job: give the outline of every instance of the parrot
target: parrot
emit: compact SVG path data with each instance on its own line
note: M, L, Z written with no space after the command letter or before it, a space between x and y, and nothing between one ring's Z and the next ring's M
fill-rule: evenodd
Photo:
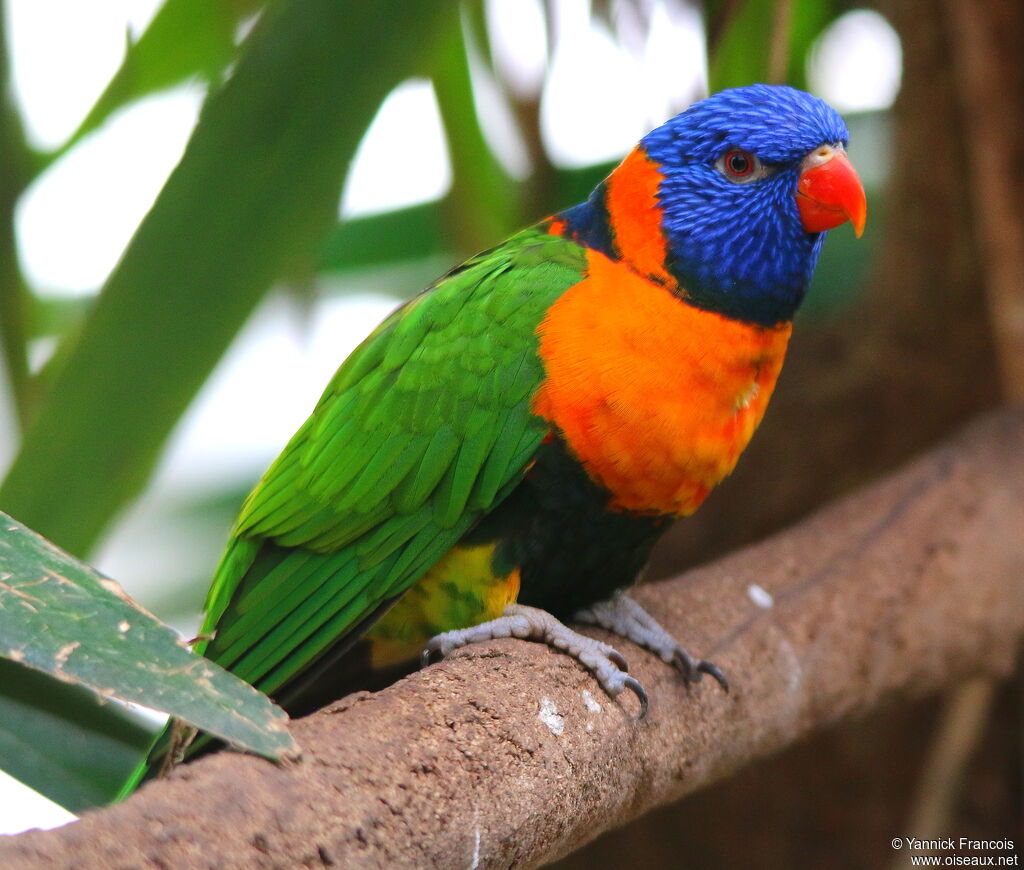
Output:
M196 651L252 684L294 714L349 659L379 669L501 637L541 641L575 658L612 698L630 690L646 714L648 695L614 646L570 629L569 621L596 625L648 649L694 683L707 674L728 690L727 678L716 665L693 656L627 593L670 523L693 513L735 465L765 413L784 359L795 313L806 293L827 231L849 221L860 238L868 211L864 189L846 151L849 135L841 115L816 96L787 86L758 84L721 91L693 105L647 134L584 202L554 214L454 268L385 319L341 365L311 414L245 500L210 588ZM197 751L169 737L171 725L126 788Z

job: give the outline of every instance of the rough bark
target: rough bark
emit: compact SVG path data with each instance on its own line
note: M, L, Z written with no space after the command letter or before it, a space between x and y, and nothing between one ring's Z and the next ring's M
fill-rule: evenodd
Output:
M977 241L985 256L982 271L1005 394L1012 400L1024 399L1024 164L1024 120L1019 109L1024 103L1024 65L1018 61L1024 38L1024 7L1016 0L989 0L981 7L966 0L946 0L944 7L948 31L954 34L952 60L957 75L968 155Z
M712 683L686 688L668 667L625 643L619 644L654 699L648 719L637 722L635 698L612 702L574 662L537 644L508 640L468 650L375 695L358 693L292 726L306 753L297 765L279 766L251 757L225 752L181 768L169 780L153 783L122 805L89 814L78 823L52 832L31 832L0 841L0 866L14 870L36 868L424 867L530 867L564 854L607 829L702 786L831 722L875 707L888 698L921 695L976 673L1008 673L1024 625L1024 415L1019 409L988 418L903 471L840 502L776 537L671 581L646 586L635 594L667 627L730 672L735 690L724 696ZM751 588L756 584L774 598L771 607Z

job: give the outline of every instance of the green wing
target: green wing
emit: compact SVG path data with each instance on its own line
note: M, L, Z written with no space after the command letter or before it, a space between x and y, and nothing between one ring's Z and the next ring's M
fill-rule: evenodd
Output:
M547 429L530 411L531 398L542 377L535 330L553 301L581 278L584 254L575 244L535 228L466 263L390 316L342 365L312 414L247 499L211 588L203 634L214 634L204 654L266 692L278 695L300 674L347 635L364 630L380 607L404 591L517 485Z

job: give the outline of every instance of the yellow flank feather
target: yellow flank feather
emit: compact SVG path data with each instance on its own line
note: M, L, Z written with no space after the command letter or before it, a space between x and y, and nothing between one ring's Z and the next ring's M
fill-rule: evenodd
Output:
M456 546L429 570L366 634L371 646L371 664L374 669L385 668L417 657L428 639L440 632L453 628L477 624L500 616L507 605L515 601L519 591L520 580L518 569L502 577L493 570L494 543L476 546Z

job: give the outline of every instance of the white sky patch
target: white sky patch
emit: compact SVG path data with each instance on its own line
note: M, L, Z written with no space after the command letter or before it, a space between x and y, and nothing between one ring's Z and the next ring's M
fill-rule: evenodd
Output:
M357 150L342 194L340 215L345 218L384 212L439 199L446 194L452 183L452 170L443 126L433 85L427 79L411 79L398 86L383 103Z
M210 577L224 548L228 528L214 528L210 522L203 523L201 516L193 522L183 521L173 515L168 516L168 502L182 501L180 492L168 493L165 488L150 487L124 514L89 561L105 574L117 577L124 590L135 599L151 604L169 589L179 588L183 578ZM196 588L190 618L178 617L172 626L186 638L194 637L199 631L202 590Z
M552 700L546 697L542 697L540 701L540 708L538 714L540 720L554 735L559 736L563 734L565 727L564 716L558 712L556 705Z
M238 24L234 35L236 44L242 43L251 33L262 16L263 10L259 10L241 19Z
M209 575L222 551L228 528L211 528L208 522L168 521L168 511L201 495L233 487L243 492L250 488L310 413L340 363L395 306L398 300L381 295L361 294L321 299L305 322L287 299L273 295L249 320L177 426L149 487L120 519L92 561L100 571L117 579L132 596L147 602L185 577ZM199 629L197 620L174 625L189 637Z
M76 816L38 793L11 776L0 770L0 835L13 834L32 828L48 830L76 820Z
M29 371L36 375L51 359L58 346L58 336L52 335L29 340L27 344L27 352Z
M554 163L567 167L581 167L616 159L626 154L644 134L682 110L706 91L705 55L701 19L697 12L663 2L654 3L651 10L651 27L644 44L637 53L629 51L616 41L601 23L590 20L586 0L566 0L555 7L556 42L551 71L542 96L541 125L545 145Z
M544 10L539 0L489 0L486 4L486 19L495 66L503 79L517 93L528 96L538 93L543 83L547 65L548 41Z
M891 106L899 90L901 80L902 52L899 37L883 16L871 10L859 9L847 13L836 20L822 35L812 48L808 68L808 78L813 91L841 112L887 109Z
M525 179L532 169L526 145L507 99L495 79L491 70L486 68L475 50L470 53L469 61L473 86L474 105L478 116L485 141L503 167L514 179Z
M109 4L120 10L128 25L128 29L133 40L137 40L155 16L165 0L119 0ZM79 0L62 0L66 4L75 4Z
M6 10L15 94L22 111L31 143L39 148L52 149L63 143L78 126L124 58L127 34L136 39L155 14L163 0L105 0L101 3L84 3L79 0L8 0Z
M313 409L331 377L350 352L396 307L397 299L381 295L361 294L342 297L328 297L319 301L305 324L291 304L279 297L269 299L250 320L200 392L176 430L158 475L158 481L189 481L194 485L213 476L231 479L262 465L279 452Z
M546 149L555 164L566 167L582 167L622 157L647 130L646 114L642 99L638 99L644 84L637 64L613 39L603 27L589 25L576 14L579 4L565 2L559 5L558 37L549 77L544 89L541 104L541 130Z
M154 734L165 726L169 720L168 714L137 703L124 701L117 698L109 697L104 702L123 707L133 715L143 726L151 729Z
M110 4L89 4L68 0L9 0L6 11L11 50L11 61L14 90L31 144L44 149L55 148L64 142L77 127L120 64L125 50L125 20ZM54 27L53 20L61 20L61 27Z
M197 120L204 90L197 86L186 86L136 103L116 114L100 131L93 133L44 172L22 197L15 216L20 258L28 279L41 295L60 296L86 295L96 290L106 279L178 161Z
M692 5L656 3L651 13L651 26L642 60L642 74L646 82L645 91L652 101L648 109L653 127L681 111L696 99L702 98L707 92L707 61L703 22L698 9Z
M747 589L748 596L755 605L765 609L770 609L774 604L774 598L770 593L758 584L751 584Z

